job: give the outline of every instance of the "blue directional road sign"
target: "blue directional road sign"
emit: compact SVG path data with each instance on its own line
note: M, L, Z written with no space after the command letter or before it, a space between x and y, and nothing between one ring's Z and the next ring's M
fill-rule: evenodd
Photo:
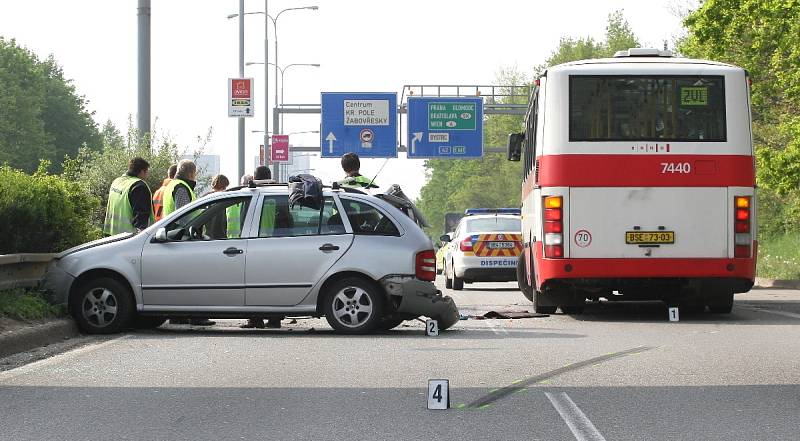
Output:
M479 158L483 156L483 98L410 97L408 101L408 113L407 142L409 158Z
M397 93L328 93L321 94L321 128L320 132L322 157L339 157L347 152L353 152L362 157L380 158L384 157L397 157Z

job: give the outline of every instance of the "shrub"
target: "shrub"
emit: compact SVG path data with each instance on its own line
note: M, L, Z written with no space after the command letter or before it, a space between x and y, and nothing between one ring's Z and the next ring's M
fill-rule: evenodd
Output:
M38 171L32 175L4 166L0 167L0 254L35 252L56 252L100 237L100 231L91 221L91 216L98 208L99 202L80 186L61 177L46 174L47 162L43 161Z
M64 312L61 307L50 304L42 293L36 291L32 291L20 289L8 290L0 291L0 316L6 316L23 320L41 320L63 316Z

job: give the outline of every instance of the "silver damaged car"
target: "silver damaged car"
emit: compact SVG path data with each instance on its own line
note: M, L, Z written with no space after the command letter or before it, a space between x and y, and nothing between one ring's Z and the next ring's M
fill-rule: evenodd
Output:
M426 316L437 319L442 330L457 322L460 316L452 298L441 295L432 282L435 277L435 257L431 241L419 226L419 212L406 200L389 195L372 196L355 191L324 188L322 208L316 209L290 204L287 184L260 185L216 193L197 200L135 235L123 234L84 244L59 254L48 269L46 285L58 303L66 304L82 331L89 333L113 333L131 327L157 327L169 317L241 318L275 316L323 316L337 332L359 334L394 328L405 320Z

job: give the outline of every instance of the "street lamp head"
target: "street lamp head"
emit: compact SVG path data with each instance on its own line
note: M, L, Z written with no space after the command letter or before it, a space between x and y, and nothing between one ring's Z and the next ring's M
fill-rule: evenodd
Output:
M311 66L316 67L320 67L320 64L314 63L315 64L311 64Z
M265 63L262 62L246 62L245 64L246 66L255 65L260 65Z
M227 17L227 19L232 19L238 17L238 14L229 14Z
M319 7L315 5L313 6L306 7L306 9L314 10L318 10L319 8Z

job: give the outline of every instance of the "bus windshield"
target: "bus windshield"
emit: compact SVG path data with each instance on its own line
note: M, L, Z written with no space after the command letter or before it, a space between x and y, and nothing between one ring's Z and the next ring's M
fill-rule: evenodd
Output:
M468 233L489 232L514 232L519 233L521 230L521 223L520 219L504 217L494 217L492 218L481 218L468 220L466 223L466 230Z
M726 142L726 126L724 77L718 76L570 76L569 127L569 141L646 141L651 140L701 142Z

